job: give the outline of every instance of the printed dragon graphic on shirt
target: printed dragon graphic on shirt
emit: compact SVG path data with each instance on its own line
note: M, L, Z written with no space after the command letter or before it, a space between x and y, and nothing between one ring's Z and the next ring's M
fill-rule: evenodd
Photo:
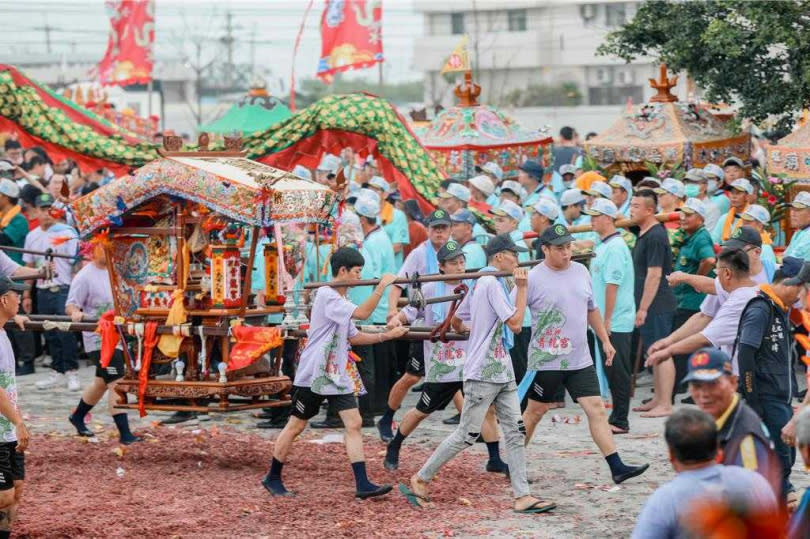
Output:
M429 366L427 374L427 382L434 383L460 380L465 356L465 351L452 342L447 343L435 342L432 347Z
M496 382L505 382L507 368L505 363L509 357L503 343L503 322L498 322L492 337L486 357L490 360L481 368L481 378L483 381Z
M569 355L572 351L570 338L562 333L566 318L560 309L553 308L546 308L538 312L529 350L529 369L538 370L542 366L557 360L561 356ZM560 369L565 370L568 366L567 358L560 361Z
M338 345L338 335L335 333L329 343L324 349L325 360L321 365L321 374L312 382L311 391L318 394L325 394L321 391L328 386L332 386L342 393L350 388L340 384L341 374L336 356L336 352ZM349 352L346 365L346 373L352 383L352 389L355 395L364 395L366 391L359 374L355 361L352 357L353 353Z

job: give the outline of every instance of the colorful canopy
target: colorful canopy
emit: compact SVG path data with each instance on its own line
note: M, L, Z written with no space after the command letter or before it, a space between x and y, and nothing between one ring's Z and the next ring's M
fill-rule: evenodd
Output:
M770 146L767 150L768 172L772 174L784 174L792 178L810 180L810 122L805 122L794 132L779 140L776 145Z
M171 156L154 161L137 170L134 175L119 178L72 203L78 229L84 237L100 228L120 224L122 216L149 200L161 195L168 195L201 204L218 213L242 223L265 227L276 223L303 222L326 222L335 201L335 194L323 185L248 159L237 157L177 157Z
M219 134L242 133L246 134L265 130L278 123L290 118L292 114L287 106L279 99L270 95L262 88L252 88L247 95L242 98L235 104L220 118L199 128L199 131Z

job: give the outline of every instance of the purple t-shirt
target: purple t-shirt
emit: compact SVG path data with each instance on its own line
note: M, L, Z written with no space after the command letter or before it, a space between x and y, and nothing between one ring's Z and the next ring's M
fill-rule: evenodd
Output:
M81 309L88 317L99 318L105 312L113 308L113 297L108 273L106 269L99 268L91 262L79 271L71 284L66 305L74 305ZM101 346L101 336L94 332L82 332L85 349L88 352L100 350Z
M463 369L466 358L466 349L467 341L431 342L425 339L424 343L425 373L425 382L432 383L459 382L463 380ZM442 323L445 319L450 306L450 302L446 303L427 305L423 311L411 306L407 306L401 310L410 324L418 319L423 318L426 326L431 327ZM426 299L435 297L451 295L454 287L443 282L432 282L426 284L421 291ZM460 309L455 314L465 322L469 322L469 313L459 313ZM437 314L443 315L439 318Z
M463 320L470 320L470 332L467 344L467 356L464 366L463 380L473 380L494 383L507 383L515 379L514 371L510 355L503 343L504 322L515 314L515 308L507 293L496 277L486 276L478 279L476 285L467 295L457 311L456 316Z
M78 252L78 236L76 231L71 227L62 223L57 223L45 230L38 227L28 233L24 245L25 249L44 252L50 249L57 254L75 256ZM54 257L53 261L55 272L53 280L36 280L36 287L40 289L49 288L56 285L70 286L73 274L73 260L61 257ZM25 253L22 260L27 264L33 264L34 267L39 268L46 264L47 260L45 256Z
M3 252L0 250L0 276L11 278L11 277L21 266L15 262Z
M309 387L315 393L322 395L342 395L355 393L355 383L347 367L349 359L349 339L359 333L352 321L352 315L357 307L331 287L322 287L317 293L311 309L310 327L307 333L308 340L301 354L294 385L300 387Z
M434 249L429 240L425 240L411 251L404 261L402 266L396 275L401 278L413 276L417 272L421 275L432 273L438 273L438 265L433 271L429 271L428 264L428 249ZM404 289L408 285L400 284L396 286Z
M590 274L585 266L573 261L567 269L559 271L550 269L544 261L531 270L528 275L527 304L531 312L532 320L532 332L528 355L528 369L540 371L559 370L575 370L584 368L593 363L587 343L588 313L596 308L594 300Z
M721 307L729 297L730 294L722 288L718 278L714 278L715 294L707 294L700 306L700 312L705 315L713 318L717 315ZM751 276L751 280L758 285L769 283L767 273L764 268L761 272L755 275Z

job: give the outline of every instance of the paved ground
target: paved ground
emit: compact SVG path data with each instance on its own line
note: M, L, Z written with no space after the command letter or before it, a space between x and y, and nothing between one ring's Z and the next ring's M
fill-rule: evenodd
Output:
M644 475L618 487L612 483L607 465L591 440L585 419L576 405L569 402L566 408L553 411L541 424L528 451L529 473L535 495L556 501L559 507L552 515L530 518L502 510L495 519L487 516L483 526L467 525L455 530L455 534L465 536L492 535L544 537L627 537L631 532L637 515L644 501L657 486L672 477L662 436L664 419L642 419L634 412L631 417L631 433L615 438L622 458L629 463L651 462L651 469ZM65 419L81 394L62 388L51 391L37 391L33 383L47 375L44 369L36 374L19 378L20 405L32 431L41 434L74 432ZM248 412L222 415L214 413L209 421L196 421L178 426L177 429L201 429L210 431L230 427L264 438L273 439L279 431L254 429L255 421ZM427 420L407 443L429 448L435 447L453 428L440 422L450 415L449 409ZM129 412L133 431L149 427L168 413L156 413L140 419L135 412ZM93 412L91 424L95 428L114 428L105 406L98 406ZM503 506L508 509L509 499L508 482L483 472L482 468L481 481L503 481ZM414 512L413 519L441 518L441 506ZM797 463L793 481L801 488L808 484L805 473ZM375 447L374 457L379 458L375 429L366 429L369 445ZM649 384L642 381L634 403L650 395ZM81 369L81 382L88 383L94 372L88 367ZM471 450L480 454L483 468L485 447L481 443ZM310 436L322 436L339 431L310 432ZM445 535L449 532L437 524L436 535ZM405 407L415 404L415 394L410 394ZM45 480L32 473L27 481ZM403 461L408 458L407 444L403 450ZM256 530L257 535L265 535L266 531ZM402 535L407 536L409 531L403 528ZM468 497L475 497L475 492L469 492Z

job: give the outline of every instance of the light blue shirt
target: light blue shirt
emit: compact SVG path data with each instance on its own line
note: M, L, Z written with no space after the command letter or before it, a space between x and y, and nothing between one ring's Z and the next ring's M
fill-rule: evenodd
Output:
M728 210L721 215L714 228L711 233L712 238L713 242L717 244L721 244L723 240L722 239L723 231L726 219L730 210ZM732 234L735 229L743 224L740 216L733 219L732 224L730 230Z
M561 224L569 228L574 226L590 224L591 218L588 214L583 214L572 223L569 224L561 210L555 224ZM590 241L595 244L599 242L599 235L591 230L590 232L578 232L570 234L577 240L580 241Z
M486 203L492 207L496 207L499 203L499 196L500 191L496 190L493 194L488 197Z
M514 230L509 234L513 241L517 246L528 247L523 238L523 232L519 230ZM524 328L531 327L531 314L527 305L522 323ZM517 253L519 262L525 262L531 260L531 251Z
M730 199L724 194L721 193L711 196L711 200L719 209L721 214L724 214L728 212L730 208Z
M264 247L272 243L269 237L263 236L257 242L256 251L253 268L251 275L251 292L257 293L266 291ZM279 313L267 315L267 322L273 324L280 324L285 314ZM296 278L293 291L294 300L298 300L298 304L300 305L299 297L303 289L299 279Z
M768 282L772 282L773 278L773 274L775 273L777 262L775 254L771 245L763 243L762 247L761 260L768 276Z
M383 226L384 230L393 244L399 243L403 246L408 244L410 240L406 215L401 210L394 208L392 221L388 224ZM402 249L401 251L394 254L395 263L397 268L401 267L404 259Z
M594 250L595 256L590 263L590 269L595 303L604 319L606 300L606 289L609 284L618 285L616 300L611 319L611 330L620 333L629 333L633 331L635 319L634 270L632 256L620 233L616 233L603 242L598 243Z
M491 237L491 236L483 227L480 223L476 223L473 227L472 233L475 240L477 242L481 245L486 245Z
M388 273L396 274L397 269L394 257L393 246L387 234L381 228L377 228L364 238L362 252L365 262L361 279L377 279ZM388 310L388 288L386 288L377 306L368 320L374 324L385 324ZM370 271L366 271L367 267Z
M461 247L465 255L465 266L469 269L479 269L487 266L486 254L480 244L472 240Z
M800 258L806 260L810 259L810 227L804 227L806 228L795 231L788 246L784 252L784 256L790 256Z
M776 509L776 500L772 489L764 477L755 472L741 467L714 464L705 468L681 472L671 481L658 488L647 501L637 519L637 523L632 535L632 539L658 539L686 537L686 531L683 527L681 521L694 506L689 503L707 497L713 499L742 504L752 511Z
M531 207L537 203L543 190L548 188L545 184L541 183L534 191L532 191L522 203L523 207Z

